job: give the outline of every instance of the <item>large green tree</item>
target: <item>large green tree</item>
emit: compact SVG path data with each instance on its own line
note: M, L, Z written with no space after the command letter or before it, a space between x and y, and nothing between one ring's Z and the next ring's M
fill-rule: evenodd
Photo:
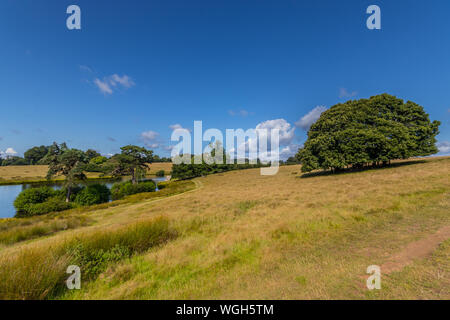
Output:
M112 157L111 161L112 165L112 175L115 176L130 175L133 184L136 184L138 179L138 175L145 175L148 168L153 159L153 151L142 147L132 145L128 145L121 148L121 153L116 155Z
M65 144L59 145L54 142L51 155L47 155L47 159L49 167L47 175L47 180L57 175L61 175L65 176L65 182L64 184L67 191L66 196L66 202L70 201L71 192L73 187L76 186L78 180L84 180L86 177L84 173L85 164L87 160L86 155L83 151L75 149L68 149Z
M47 155L48 151L48 147L43 145L41 146L37 146L29 149L24 153L24 157L27 162L32 165L36 164Z
M302 164L302 172L308 172L319 168L326 169L339 170L348 166L359 167L370 164L385 164L395 159L405 159L410 157L431 155L438 151L435 145L440 121L431 122L428 115L420 105L410 101L405 102L391 95L383 94L368 99L354 100L333 106L322 114L317 122L312 125L308 133L308 138L303 147L298 151L297 158Z

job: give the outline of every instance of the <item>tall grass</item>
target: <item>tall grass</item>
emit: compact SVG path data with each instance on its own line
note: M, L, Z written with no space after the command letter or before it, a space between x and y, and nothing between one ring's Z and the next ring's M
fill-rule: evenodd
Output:
M53 234L59 231L67 230L89 225L92 221L92 219L82 216L76 216L74 217L60 217L55 219L37 220L28 220L30 221L23 220L17 223L3 224L0 228L0 244L8 245Z
M18 218L0 219L0 245L10 245L24 241L54 234L58 232L70 229L75 229L84 226L90 225L94 222L92 218L89 218L81 214L93 211L105 209L125 204L137 203L144 200L157 199L171 196L195 189L195 183L191 181L174 181L170 182L164 182L165 186L164 190L157 192L147 192L128 196L123 199L101 204L89 206L84 206L61 212L57 212L44 215L25 218Z
M65 280L69 276L65 271L69 265L78 265L81 270L82 283L93 279L111 263L130 257L136 253L140 253L165 242L174 237L175 233L169 228L168 220L164 218L159 218L135 223L127 226L105 230L97 230L78 236L73 236L63 239L56 243L24 248L16 254L5 254L0 257L0 299L42 299L56 297L65 291Z

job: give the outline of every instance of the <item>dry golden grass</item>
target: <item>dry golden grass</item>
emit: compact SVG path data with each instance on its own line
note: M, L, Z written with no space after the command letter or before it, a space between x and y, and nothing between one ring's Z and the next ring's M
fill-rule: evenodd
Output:
M172 163L152 163L150 166L150 171L149 169L148 174L153 175L158 171L163 170L165 171L165 174L169 174L171 172L172 168Z
M0 180L34 180L41 179L45 178L48 170L48 166L44 165L36 165L32 166L10 166L0 167Z
M94 299L214 299L218 298L265 299L411 299L424 298L449 299L450 247L447 243L434 250L432 256L414 261L407 267L382 278L382 290L370 291L365 287L367 265L382 265L411 242L425 238L450 223L450 158L434 158L409 162L396 167L335 175L320 175L307 178L300 178L300 166L281 167L277 176L261 176L258 169L228 172L195 179L199 188L194 191L158 201L145 201L92 212L90 216L97 221L95 225L65 232L26 244L19 244L3 250L1 254L12 254L29 246L57 243L66 235L117 226L148 217L163 216L169 219L171 227L178 232L178 238L165 245L121 263L114 264L95 281L84 285L81 291L67 293L63 298Z

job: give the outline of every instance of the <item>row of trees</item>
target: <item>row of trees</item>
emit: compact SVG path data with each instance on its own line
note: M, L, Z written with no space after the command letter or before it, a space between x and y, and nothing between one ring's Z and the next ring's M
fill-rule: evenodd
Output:
M49 165L49 157L55 152L57 148L66 149L69 147L64 143L58 145L55 143L49 146L36 146L29 149L24 153L24 157L12 156L7 157L3 159L0 157L0 166L21 165ZM84 152L87 163L92 161L92 165L87 169L92 169L92 171L98 171L98 167L95 165L100 165L109 160L93 149L89 149ZM160 157L157 155L152 155L152 162L171 162L171 159L167 157Z
M391 95L383 94L371 98L351 101L333 106L322 114L316 123L311 126L304 147L299 150L297 156L298 161L302 163L302 172L308 172L319 169L338 171L347 167L358 168L369 166L385 165L395 159L406 159L412 157L433 155L438 152L436 145L436 136L439 132L440 121L431 121L422 106L410 101L405 102Z
M249 159L245 159L243 164L232 163L228 163L227 158L229 157L223 147L221 142L217 141L213 144L210 144L211 151L201 155L201 162L200 164L195 164L196 158L200 156L188 155L190 159L190 163L173 164L172 169L172 178L184 180L216 173L226 172L227 171L254 168L259 168L265 166L270 166L270 163L263 164L258 158L255 164L250 163ZM183 155L179 156L183 158Z
M121 153L115 155L108 159L94 154L89 157L87 153L77 149L69 149L65 143L61 144L54 143L45 157L41 159L42 162L48 164L49 168L47 178L47 180L60 175L65 176L66 202L70 201L73 188L78 185L78 181L86 179L85 173L87 168L94 163L100 163L99 165L102 169L105 175L111 175L116 177L126 175L130 175L132 179L132 184L137 184L139 177L145 177L149 164L153 162L153 151L137 146L129 145L121 148Z

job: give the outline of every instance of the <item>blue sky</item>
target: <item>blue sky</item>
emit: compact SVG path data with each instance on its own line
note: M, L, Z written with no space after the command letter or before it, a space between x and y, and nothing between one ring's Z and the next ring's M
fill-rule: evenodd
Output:
M1 111L0 150L4 152L10 147L20 155L31 146L66 141L70 146L83 149L93 148L105 154L118 152L121 145L134 144L151 146L159 155L169 155L170 126L177 125L192 129L194 120L202 120L204 128L253 128L268 120L280 120L271 123L284 126L288 134L283 147L291 153L306 140L304 124L310 117L300 119L319 106L329 107L349 99L365 98L385 92L422 104L433 120L442 121L439 138L441 150L450 152L450 24L448 17L450 2L446 0L424 1L405 0L387 1L346 0L342 1L282 1L212 0L204 1L78 0L64 1L1 0L0 5L0 105ZM365 9L372 4L381 6L382 30L367 30ZM79 5L82 13L81 30L68 30L66 26L66 8L72 4Z

